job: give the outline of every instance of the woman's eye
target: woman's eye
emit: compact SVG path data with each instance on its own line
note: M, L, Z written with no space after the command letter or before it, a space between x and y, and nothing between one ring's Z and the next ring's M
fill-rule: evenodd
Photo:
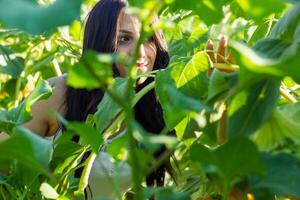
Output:
M122 43L126 43L130 41L130 37L126 36L121 36L120 38L119 36L118 42L122 44Z

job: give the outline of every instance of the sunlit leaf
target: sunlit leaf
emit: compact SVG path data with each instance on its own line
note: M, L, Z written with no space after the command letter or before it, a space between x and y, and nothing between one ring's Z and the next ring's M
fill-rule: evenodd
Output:
M0 109L0 130L1 130L7 133L11 133L14 126L16 125L20 125L30 120L31 118L31 108L30 108L35 102L39 100L48 98L51 94L52 93L52 89L48 81L40 80L42 81L39 81L34 91L17 107L9 111Z
M157 74L155 88L158 95L158 98L164 110L164 118L168 127L173 128L177 124L184 118L187 113L194 111L199 112L206 107L204 105L200 100L201 97L207 95L208 77L206 76L206 72L210 66L207 55L201 51L195 55L189 60L169 68Z
M279 107L273 112L269 118L257 132L255 133L254 138L255 141L258 145L260 149L267 151L272 150L277 147L285 144L285 139L289 138L296 143L300 143L300 134L299 136L300 128L300 103L292 104L284 105Z
M70 24L73 20L79 17L82 0L66 1L68 0L56 0L53 4L46 7L39 5L35 2L30 2L23 0L16 0L12 1L8 0L0 0L0 20L5 23L6 26L13 28L18 28L34 34L40 34L46 31L50 31L59 26L66 25Z
M251 185L254 191L266 191L274 195L289 195L297 197L300 196L299 186L300 182L300 168L299 163L296 158L291 155L285 154L272 155L270 154L263 154L262 159L264 163L267 167L267 171L265 176L260 179L253 179Z
M228 134L231 136L241 134L248 135L254 133L269 117L277 105L277 101L279 97L279 90L280 82L271 80L264 80L240 92L234 96L230 104L229 109L228 118L229 116Z
M0 69L0 73L3 73L8 74L12 76L12 78L18 78L22 72L24 68L24 59L20 57L18 57L14 59L9 62L8 62L6 66L1 66Z
M100 133L102 133L117 115L120 113L121 109L120 105L111 98L107 92L106 91L103 98L97 108L97 111L94 116L97 128ZM128 87L128 79L124 78L116 78L114 83L110 90L111 90L111 92L118 96L122 99L124 99L125 95L126 88Z
M244 137L233 137L224 144L213 150L209 148L197 143L193 144L189 151L189 153L191 160L199 162L205 165L214 165L217 169L219 173L225 180L228 184L233 183L235 179L243 176L254 175L262 175L264 170L264 166L260 159L258 150L255 144L248 139ZM246 165L243 163L247 163Z
M91 89L105 87L111 85L113 82L112 66L116 59L113 55L105 54L100 54L98 55L94 52L88 50L83 56L78 63L71 67L68 74L67 80L67 84L75 88L84 88Z
M97 153L99 152L100 147L103 142L103 140L102 135L98 132L96 128L92 127L92 125L86 123L78 122L69 122L67 126L68 130L76 131L74 132L78 134L79 134L81 141L83 144L90 145L93 151Z

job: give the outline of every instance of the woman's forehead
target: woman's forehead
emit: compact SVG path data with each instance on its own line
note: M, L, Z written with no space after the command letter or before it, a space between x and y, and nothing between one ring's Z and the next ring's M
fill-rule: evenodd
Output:
M126 30L124 31L129 31L135 34L139 34L141 24L139 20L136 16L128 14L124 12L122 12L120 13L119 24L119 31Z

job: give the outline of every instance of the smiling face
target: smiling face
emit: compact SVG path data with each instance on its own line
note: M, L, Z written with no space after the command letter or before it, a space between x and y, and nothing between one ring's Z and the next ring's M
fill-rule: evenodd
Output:
M137 17L124 13L126 12L121 12L118 22L117 42L116 53L122 53L126 55L131 58L133 54L135 46L140 36L140 27L141 25ZM157 50L154 42L150 40L140 46L138 58L136 64L137 70L144 72L153 71L154 64L156 57ZM121 77L127 76L127 67L121 64L117 64L117 68L119 71ZM148 77L141 77L138 82L140 84L144 82Z

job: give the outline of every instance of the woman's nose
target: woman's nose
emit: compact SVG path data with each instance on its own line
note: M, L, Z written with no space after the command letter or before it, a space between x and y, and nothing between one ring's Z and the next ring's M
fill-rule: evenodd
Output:
M147 57L146 56L146 54L145 47L142 43L139 48L138 60L139 59Z

